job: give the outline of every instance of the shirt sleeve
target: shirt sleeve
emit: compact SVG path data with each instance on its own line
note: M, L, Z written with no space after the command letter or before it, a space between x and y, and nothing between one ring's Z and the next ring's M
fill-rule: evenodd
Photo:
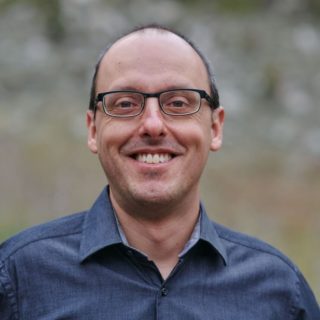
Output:
M319 304L318 304L314 295L308 284L302 274L299 272L298 277L299 275L299 280L298 287L299 291L298 296L299 303L298 304L298 312L297 316L294 320L314 320L318 319L320 320L320 311Z
M5 267L1 261L0 262L0 319L3 320L18 320L17 306L14 292L12 286L10 282L10 279L6 271Z

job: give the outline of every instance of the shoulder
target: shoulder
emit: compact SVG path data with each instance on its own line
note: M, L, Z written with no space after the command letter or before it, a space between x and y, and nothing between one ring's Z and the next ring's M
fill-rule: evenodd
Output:
M214 231L217 235L225 254L226 258L225 268L221 268L220 278L224 280L224 285L232 289L234 293L240 292L247 297L253 298L260 297L256 307L262 301L273 307L274 315L277 313L290 314L290 319L299 319L302 314L306 316L302 319L319 319L319 307L313 292L309 285L300 271L290 259L276 248L258 239L235 231L211 221Z
M228 228L212 222L220 239L224 246L227 253L229 265L238 278L244 278L250 283L249 279L254 279L255 285L260 285L260 289L264 288L267 294L280 290L282 299L285 295L291 303L291 313L297 315L302 312L306 315L306 319L314 319L319 316L319 307L313 292L303 275L296 265L285 255L277 249L270 245L258 239L232 230Z
M73 235L80 234L82 231L82 227L84 218L86 212L80 212L67 216L42 224L29 228L15 235L4 242L0 246L0 262L5 260L24 250L25 250L33 246L39 248L39 244L43 243L50 240L59 239L69 237Z
M263 241L251 236L238 232L214 222L213 223L215 228L221 240L224 244L226 251L227 249L228 258L232 259L236 259L247 258L243 261L251 261L250 258L254 260L255 259L261 260L265 264L271 263L275 264L280 268L288 269L296 273L298 270L294 263L284 254L280 251L271 245Z

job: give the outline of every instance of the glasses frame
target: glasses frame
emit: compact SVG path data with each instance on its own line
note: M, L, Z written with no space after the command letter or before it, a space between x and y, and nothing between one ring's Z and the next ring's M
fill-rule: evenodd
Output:
M183 88L174 89L166 90L154 93L148 93L132 90L117 90L98 93L95 101L94 114L96 113L97 107L97 102L102 102L103 109L104 113L111 117L120 118L129 118L134 117L139 115L143 112L145 105L145 99L153 97L158 98L158 103L162 112L167 115L174 116L182 116L194 114L200 110L201 106L201 99L205 99L213 110L219 107L215 105L213 98L204 90L196 89ZM168 93L176 91L181 91L181 90L185 91L189 91L196 92L200 95L200 101L199 105L197 109L191 112L180 114L169 113L165 111L160 101L160 95L164 93ZM116 93L120 92L129 93L134 93L141 94L144 98L140 112L136 114L130 115L116 115L108 113L105 103L104 97L109 94Z

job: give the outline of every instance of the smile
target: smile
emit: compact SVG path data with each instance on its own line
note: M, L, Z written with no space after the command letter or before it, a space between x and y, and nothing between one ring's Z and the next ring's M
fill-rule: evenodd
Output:
M135 158L137 161L149 164L155 164L164 163L170 161L173 157L172 155L167 153L163 154L157 154L159 153L153 154L147 153L149 154L137 154Z

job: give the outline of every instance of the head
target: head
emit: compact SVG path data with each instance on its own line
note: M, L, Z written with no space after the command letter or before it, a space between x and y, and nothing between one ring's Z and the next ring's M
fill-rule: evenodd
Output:
M88 145L91 151L97 154L109 182L111 198L115 206L132 213L150 215L154 218L161 211L168 212L180 206L188 207L193 203L199 203L199 181L210 151L218 151L222 142L222 130L224 111L219 105L219 96L207 60L191 42L175 32L158 26L147 26L128 33L113 43L105 52L97 64L92 85L90 108L87 113ZM105 113L101 102L96 100L97 94L118 90L130 90L142 92L149 96L145 101L143 112L133 117L114 117ZM159 105L159 98L154 94L178 88L201 90L210 94L211 99L200 99L200 109L195 113L181 116L165 114ZM120 102L125 111L129 104L132 105L131 96L121 96ZM181 99L172 101L180 107Z

